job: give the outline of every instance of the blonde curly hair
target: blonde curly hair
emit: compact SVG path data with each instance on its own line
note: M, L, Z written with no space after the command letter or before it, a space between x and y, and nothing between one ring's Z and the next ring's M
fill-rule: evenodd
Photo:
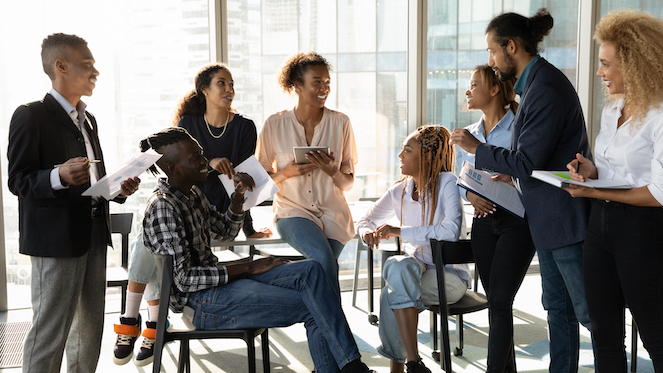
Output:
M610 98L615 99L623 98L633 112L632 116L634 120L643 119L650 108L658 108L663 101L663 37L663 20L658 19L647 13L629 9L617 11L613 11L604 16L597 25L594 39L601 44L608 42L615 46L616 52L624 82L624 93Z

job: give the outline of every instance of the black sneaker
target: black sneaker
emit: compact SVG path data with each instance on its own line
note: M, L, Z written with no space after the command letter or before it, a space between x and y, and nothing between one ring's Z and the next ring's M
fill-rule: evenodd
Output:
M133 355L133 351L135 343L141 331L141 319L139 314L139 318L130 318L120 317L120 324L114 324L114 331L118 334L116 342L114 346L114 353L113 360L116 365L123 365L130 361Z
M154 358L154 345L156 337L156 331L157 323L148 321L146 323L146 329L142 332L143 340L140 349L134 360L135 366L143 366L152 363Z
M419 359L415 361L411 361L406 363L407 373L431 373L431 370L426 367L423 362L421 358L419 358Z

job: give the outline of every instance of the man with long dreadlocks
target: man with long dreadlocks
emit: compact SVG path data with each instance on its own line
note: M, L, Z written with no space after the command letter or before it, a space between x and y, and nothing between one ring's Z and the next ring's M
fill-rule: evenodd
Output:
M377 246L380 240L399 235L402 242L405 255L392 256L386 261L383 272L386 285L381 294L379 333L382 344L378 349L379 354L391 359L391 373L403 372L405 362L409 373L430 373L429 369L425 367L418 353L417 340L417 322L419 312L426 306L438 303L436 272L429 243L431 239L455 241L459 238L462 212L459 192L456 183L456 176L452 173L454 149L449 145L449 133L444 127L429 125L421 127L408 136L399 155L402 178L391 187L375 204L358 223L359 234L369 247ZM448 303L455 303L465 294L470 278L467 264L445 266L446 292ZM387 223L394 216L401 223L399 227Z
M245 173L235 173L234 178L236 187L228 210L224 214L215 209L196 185L208 179L207 160L203 155L201 146L182 128L172 126L141 141L141 150L146 151L151 148L164 156L156 163L167 175L168 179L160 179L153 195L148 201L143 222L143 238L146 249L156 254L173 256L173 284L169 301L170 308L180 313L186 305L194 310L193 325L199 329L220 329L282 327L301 322L305 323L311 355L318 372L366 373L373 372L361 361L359 352L340 305L337 295L319 263L310 259L289 263L284 260L270 257L247 263L222 265L210 249L210 238L233 239L242 226L244 193L254 187L253 179ZM158 173L157 168L151 168L152 173Z

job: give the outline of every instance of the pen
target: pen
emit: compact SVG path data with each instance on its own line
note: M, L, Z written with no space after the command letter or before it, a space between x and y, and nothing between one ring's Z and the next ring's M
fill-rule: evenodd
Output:
M576 172L579 176L580 166L580 160L578 160L577 169L576 167ZM582 151L581 150L580 154L583 158L584 156L584 151Z
M81 164L83 164L79 162L77 163L73 163L61 164L57 164L52 167L57 168L65 166L72 166ZM89 163L99 163L102 161L98 160L90 160Z

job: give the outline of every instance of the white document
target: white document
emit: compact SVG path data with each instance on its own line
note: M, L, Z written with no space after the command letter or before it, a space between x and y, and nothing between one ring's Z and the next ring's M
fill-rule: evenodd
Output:
M244 194L247 199L243 206L244 210L247 210L266 200L279 191L279 189L265 170L255 157L256 156L251 156L239 165L233 168L237 172L244 172L248 174L253 178L255 185L253 191L248 191ZM233 180L224 174L217 175L230 197L235 190L235 189Z
M458 179L457 184L470 192L474 193L523 219L525 215L525 209L519 197L519 194L516 188L504 182L491 180L492 175L488 172L476 169L472 163L465 161L463 165Z
M101 196L107 200L111 200L121 193L121 182L129 178L137 177L160 159L162 155L155 152L154 150L150 149L132 160L115 173L106 175L100 179L88 189L81 194L84 196Z
M593 188L624 189L629 189L632 187L623 182L612 180L592 179L588 179L584 182L572 180L568 171L550 171L536 170L532 172L532 177L558 187L562 188L567 187L568 184L573 184Z

